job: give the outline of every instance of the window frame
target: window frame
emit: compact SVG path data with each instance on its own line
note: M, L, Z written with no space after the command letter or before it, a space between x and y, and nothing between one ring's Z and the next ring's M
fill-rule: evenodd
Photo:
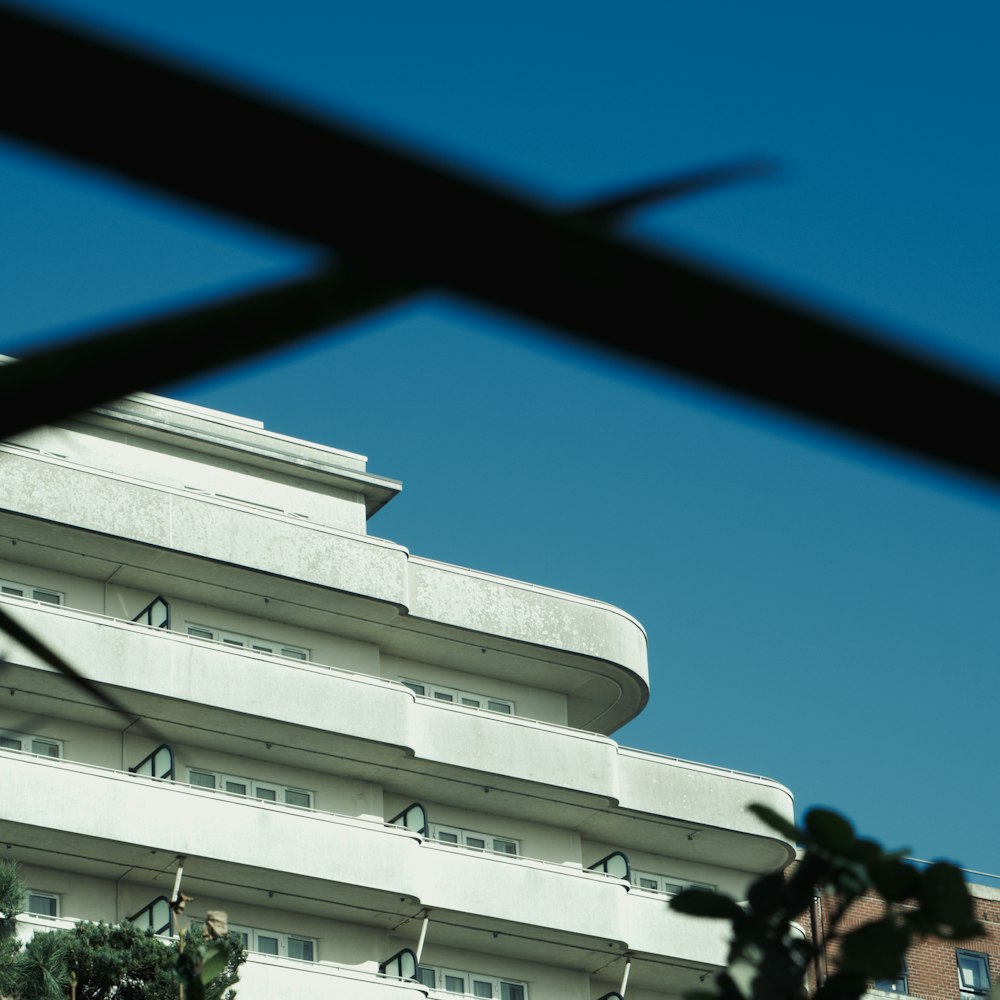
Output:
M661 895L673 896L686 889L699 889L714 892L718 892L718 886L711 884L650 871L631 868L630 873L630 884L634 887L647 892L654 892ZM640 878L657 882L656 888L640 885ZM667 885L677 886L677 890L665 888Z
M44 890L29 889L25 889L25 914L30 916L41 917L49 919L58 919L61 914L61 898L59 894L54 893ZM42 913L31 908L31 901L32 897L47 899L54 902L55 913Z
M399 682L418 696L494 714L510 716L516 715L515 702L509 699L485 695L437 684L414 680L410 678L400 678Z
M187 783L189 787L205 789L234 797L277 804L296 809L315 809L315 792L296 786L285 786L279 783L216 771L201 767L188 767ZM287 792L308 796L308 806L287 801ZM211 785L198 783L191 780L191 774L205 775L212 778L215 784ZM241 784L247 786L248 792L233 791L224 786L228 782ZM257 794L258 788L276 792L275 798L264 797Z
M505 986L521 990L521 1000L528 1000L529 986L527 982L447 967L420 963L417 967L413 980L420 983L436 993L455 996L477 996L473 991L476 982L488 984L492 987L492 1000L502 1000ZM446 977L462 979L464 993L446 989ZM434 985L429 983L421 976L428 973L434 976Z
M311 662L311 650L304 647L298 647L291 644L216 628L191 622L185 622L185 634L191 637L274 656L278 656L300 662Z
M985 997L989 995L992 985L992 979L990 973L989 954L965 949L956 949L956 959L957 971L960 993L962 997ZM962 957L976 961L984 973L986 984L984 988L964 985Z
M461 847L468 850L491 854L503 857L521 857L520 841L515 838L461 828L448 824L430 823L428 833L429 838L436 842L455 847ZM467 843L469 837L483 840L488 846L481 847ZM499 849L495 846L497 841L514 846L514 852ZM442 832L456 835L456 841L442 840L439 835Z
M0 739L16 740L21 743L20 748L8 747L0 747L1 749L28 754L48 759L64 759L64 741L41 735L26 733L14 730L0 729ZM35 743L43 743L56 748L57 754L45 753L34 749Z
M302 934L281 932L239 924L229 923L229 930L244 936L244 946L250 951L256 954L274 955L278 957L295 961L314 963L318 962L318 939L309 937ZM312 950L313 958L301 958L289 955L288 941L294 941L309 945ZM278 946L278 952L262 951L255 947L260 937L273 938L277 940Z
M4 579L0 579L0 595L13 597L54 606L65 606L65 593L45 587L37 587L32 585ZM39 593L54 597L55 601L36 596ZM11 593L10 590L18 590L20 593Z
M878 991L900 995L908 995L908 964L905 955L901 961L900 974L896 977L881 977L872 981L872 989Z

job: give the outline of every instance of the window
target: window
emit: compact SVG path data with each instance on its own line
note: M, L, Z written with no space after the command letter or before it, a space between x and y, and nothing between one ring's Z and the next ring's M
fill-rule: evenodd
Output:
M956 954L960 989L964 996L983 996L989 993L990 983L988 956L983 953L961 950L957 950Z
M675 895L686 889L694 888L715 892L717 887L715 885L678 878L674 876L639 871L632 869L631 874L631 883L639 888L668 895Z
M443 843L461 846L471 849L515 856L519 854L519 843L512 839L435 824L430 825L430 836Z
M24 584L4 580L0 580L0 593L10 596L19 597L44 603L59 605L64 604L64 594L44 588L39 588Z
M437 700L508 715L514 714L514 702L498 699L436 685L431 685L421 682L402 679L401 683L418 695L428 697Z
M900 975L896 978L887 978L875 979L873 982L873 989L881 991L902 994L908 994L907 983L907 968L905 958L904 958L901 966Z
M188 783L192 786L219 790L232 795L255 798L263 801L274 802L301 808L312 808L312 792L248 778L229 775L193 768L188 771Z
M14 750L52 758L59 758L63 756L63 742L44 737L8 731L0 731L0 749Z
M306 662L310 659L309 650L277 642L195 625L187 625L187 632L188 636L216 641L228 645L246 648L256 651L273 655L278 655Z
M304 961L312 962L316 961L316 940L300 936L230 924L230 930L239 934L245 947L250 951Z
M305 961L315 961L315 950L313 940L292 936L288 936L287 941L287 953L289 958Z
M427 988L447 993L453 993L496 1000L527 1000L527 987L525 983L463 971L420 965L414 978Z
M49 917L58 917L60 910L59 902L61 897L52 893L28 889L27 895L27 905L26 910L27 914Z

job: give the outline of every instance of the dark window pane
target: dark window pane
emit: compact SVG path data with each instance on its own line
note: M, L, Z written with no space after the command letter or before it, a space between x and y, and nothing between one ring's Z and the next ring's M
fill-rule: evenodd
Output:
M33 893L29 893L28 898L28 905L27 912L33 914L54 917L58 916L58 900L53 896Z
M314 957L313 942L309 940L290 937L288 939L288 957L308 961L313 961Z
M60 756L58 744L52 741L41 739L33 739L31 746L32 753L57 758Z
M982 953L959 951L957 955L960 985L963 991L979 994L983 994L989 991L990 984L987 957Z
M261 953L275 955L279 954L278 941L278 937L259 934L257 936L257 946L256 950Z

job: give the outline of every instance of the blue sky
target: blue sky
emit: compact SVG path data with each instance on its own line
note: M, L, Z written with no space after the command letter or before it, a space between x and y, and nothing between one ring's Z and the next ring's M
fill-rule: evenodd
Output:
M998 873L994 737L1000 653L1000 494L613 357L578 348L559 336L443 294L428 293L291 351L161 392L264 420L270 429L367 454L373 471L403 480L404 493L368 526L419 554L603 599L633 613L649 632L652 697L647 711L616 736L627 745L772 776L791 786L800 808L832 804L888 845ZM537 2L309 3L49 0L39 5L295 101L550 205L568 207L631 184L723 160L764 157L778 165L775 176L643 212L627 226L631 239L684 252L733 277L870 325L1000 383L997 293L1000 153L994 121L1000 71L994 54L1000 9L989 3L722 4ZM311 260L312 250L76 169L5 141L0 147L5 293L0 302L0 351L16 353L45 340L291 274Z

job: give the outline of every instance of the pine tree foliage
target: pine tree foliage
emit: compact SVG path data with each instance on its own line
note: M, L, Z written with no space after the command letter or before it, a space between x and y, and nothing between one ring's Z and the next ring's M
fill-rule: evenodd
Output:
M176 1000L181 983L189 1000L235 1000L239 968L248 956L239 936L235 933L209 942L198 932L167 942L156 937L151 931L128 924L79 922L72 928L36 933L22 949L16 937L16 918L25 906L26 893L17 864L0 861L0 1000L63 1000L71 996L71 983L77 1000Z
M15 960L12 995L20 1000L63 1000L70 995L70 967L68 961L68 945L63 936L65 932L56 931L52 933L40 933L35 935Z
M0 939L8 939L16 933L16 916L23 911L26 904L26 890L20 874L19 867L13 862L5 859L0 861Z

